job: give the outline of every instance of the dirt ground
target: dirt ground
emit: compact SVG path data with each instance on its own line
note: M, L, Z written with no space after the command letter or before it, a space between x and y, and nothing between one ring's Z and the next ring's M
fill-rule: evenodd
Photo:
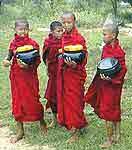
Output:
M31 146L33 145L27 144L23 141L25 140L20 140L20 141L14 144L10 143L10 137L11 131L10 131L8 126L2 126L4 127L0 127L0 150L41 150L39 149L44 150L55 150L55 148L50 148L47 146L41 146L41 147L37 145Z

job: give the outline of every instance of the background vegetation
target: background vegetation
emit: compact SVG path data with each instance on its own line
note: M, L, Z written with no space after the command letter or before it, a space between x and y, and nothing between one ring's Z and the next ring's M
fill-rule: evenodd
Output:
M103 22L109 13L114 13L113 6L111 0L48 0L1 0L0 11L0 119L5 125L9 125L12 132L11 134L15 132L15 123L13 119L11 114L10 99L10 89L8 76L9 74L9 69L3 68L1 64L3 60L7 53L8 44L14 33L13 28L14 19L17 17L26 16L29 20L32 28L31 37L37 40L42 47L43 38L44 39L48 33L44 28L48 28L49 23L53 20L58 19L61 13L65 10L71 10L76 14L77 18L77 24L81 33L83 34L87 42L87 44L89 55L87 67L87 73L88 75L86 83L86 88L88 87L93 77L96 68L96 64L100 57L101 53L102 34L100 28ZM69 145L66 144L66 140L70 137L70 133L66 131L66 129L57 127L49 130L47 136L42 136L39 130L39 123L31 123L25 125L26 135L24 141L32 145L38 145L41 150L43 145L48 145L49 147L53 147L57 150L99 150L98 146L104 139L105 133L103 121L99 119L93 114L91 114L91 108L87 105L85 112L89 122L89 125L79 142ZM128 72L124 86L123 90L122 103L122 140L120 144L115 145L110 148L110 150L131 150L132 148L131 142L132 140L131 134L132 135L132 96L131 92L132 86L132 69L131 71L132 63L132 38L128 33L132 31L129 27L127 34L122 32L119 37L121 43L124 48L126 53L126 57ZM124 22L125 26L131 26L132 20L132 9L131 5L124 6L120 5L121 1L117 1L117 9L118 19ZM39 72L41 100L44 105L46 100L43 97L46 84L47 80L46 70L44 65L42 62L38 69ZM52 115L46 111L45 118L48 123L51 121Z

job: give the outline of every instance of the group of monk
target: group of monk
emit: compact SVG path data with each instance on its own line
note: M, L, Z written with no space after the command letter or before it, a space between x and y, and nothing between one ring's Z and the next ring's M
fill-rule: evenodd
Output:
M13 39L10 43L9 48L8 56L3 60L3 65L6 67L10 66L10 79L12 99L12 113L17 123L17 132L16 136L11 138L11 143L15 143L24 137L24 129L23 122L40 121L40 127L45 134L50 126L51 127L58 125L63 126L72 131L72 136L66 141L70 143L77 141L81 135L80 133L83 128L87 127L88 124L84 114L85 102L89 104L94 108L94 112L98 115L99 118L105 120L106 124L107 137L105 142L99 146L102 148L106 148L110 147L114 143L118 143L120 140L120 133L121 111L120 102L121 104L121 96L124 79L127 69L125 63L125 53L120 46L117 38L119 32L117 23L105 23L103 26L103 40L105 44L103 47L101 59L109 57L117 58L121 66L121 71L112 78L105 76L101 73L100 75L96 74L85 96L84 94L85 90L84 85L86 78L86 67L88 55L86 44L84 37L78 32L76 25L76 19L75 15L71 12L64 12L61 17L61 21L53 21L50 25L50 32L47 38L45 38L42 52L42 56L38 57L37 58L34 64L29 65L24 63L16 57L16 50L20 47L27 45L32 45L34 49L39 50L39 46L37 42L29 37L29 32L30 30L28 21L25 19L17 19L15 22L15 35ZM44 110L43 106L40 101L39 88L39 84L37 72L37 68L41 61L41 57L47 67L48 77L49 77L44 97L47 99L46 108L51 108L53 115L53 120L48 127L44 119ZM60 55L64 53L65 47L71 45L81 45L85 54L85 57L81 63L77 63L68 57L64 58Z

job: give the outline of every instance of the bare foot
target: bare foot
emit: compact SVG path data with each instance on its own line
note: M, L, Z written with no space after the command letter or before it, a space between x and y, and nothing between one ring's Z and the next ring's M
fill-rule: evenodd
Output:
M3 124L0 124L0 128L4 127L3 126Z
M48 129L47 125L45 124L40 124L40 128L43 133L46 134Z
M79 136L75 134L73 134L73 136L69 139L67 141L68 144L73 143L79 140Z
M107 141L100 145L99 144L100 148L108 148L112 146L112 141L108 140Z
M22 134L16 135L16 136L11 138L10 141L13 145L14 144L22 139L23 139L24 135L24 133Z
M120 143L121 139L120 135L116 136L114 139L114 143L116 144Z
M57 122L53 120L48 127L49 128L53 128L57 126Z
M40 119L40 128L42 132L42 133L46 134L48 129L47 124L43 118L41 121Z

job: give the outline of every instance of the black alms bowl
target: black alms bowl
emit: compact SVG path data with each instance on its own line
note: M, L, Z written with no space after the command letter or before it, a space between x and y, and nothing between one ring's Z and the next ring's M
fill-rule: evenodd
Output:
M24 63L29 64L33 64L35 61L38 56L39 58L39 54L38 50L29 50L31 51L22 52L18 52L16 53L16 57L24 62Z
M72 60L76 62L77 63L81 63L85 58L85 52L81 51L74 52L70 51L68 52L64 52L63 55L64 60L66 57L70 57L71 59Z
M119 72L120 72L121 68L121 65L120 65L118 60L114 58L104 58L106 59L102 59L102 60L98 62L97 69L97 74L104 74L104 75L112 78L113 77Z

